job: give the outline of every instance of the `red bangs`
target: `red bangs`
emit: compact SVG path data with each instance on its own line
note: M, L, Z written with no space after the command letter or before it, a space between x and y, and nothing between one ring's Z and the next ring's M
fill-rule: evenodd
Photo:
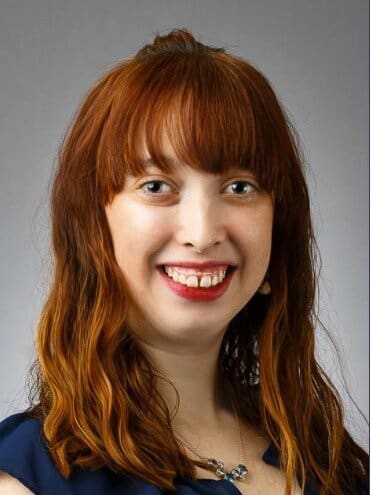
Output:
M263 189L271 191L282 189L278 183L282 175L278 169L283 167L281 122L279 105L273 92L265 78L254 68L241 59L228 57L223 53L194 55L165 53L146 59L131 60L129 67L124 63L118 71L111 98L112 104L101 135L97 169L104 169L113 181L109 187L110 191L117 192L122 188L127 174L136 175L145 172L142 161L144 142L152 160L161 169L169 173L173 165L166 160L165 137L169 142L179 163L207 172L217 174L225 172L232 167L247 169L254 173Z

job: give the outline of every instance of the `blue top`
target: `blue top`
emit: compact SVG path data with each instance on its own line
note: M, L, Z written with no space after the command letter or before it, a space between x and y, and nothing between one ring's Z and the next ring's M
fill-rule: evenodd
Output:
M36 495L132 495L157 495L165 492L153 485L133 476L125 476L114 473L107 468L101 468L94 470L87 468L73 468L71 479L65 479L57 469L49 453L47 445L43 436L40 419L28 419L24 411L5 418L0 424L0 470L4 471L16 478L27 487ZM176 478L177 495L241 495L236 485L226 479L193 479ZM272 443L262 456L263 461L279 468L279 453ZM304 491L304 495L318 495L320 490L307 484ZM368 487L363 484L357 486L360 495L369 495Z

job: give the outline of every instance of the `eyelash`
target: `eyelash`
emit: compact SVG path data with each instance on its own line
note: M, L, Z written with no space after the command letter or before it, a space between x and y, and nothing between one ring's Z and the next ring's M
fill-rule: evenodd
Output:
M169 184L163 181L159 180L151 180L153 181L148 181L142 184L141 184L139 188L143 190L144 194L148 196L159 196L162 194L160 193L151 193L145 190L144 187L145 186L149 184L165 184L169 185ZM245 198L258 191L258 188L250 182L245 180L237 180L227 185L229 186L226 187L228 187L234 184L241 183L249 185L253 188L252 192L245 195L240 194L236 194L233 196L241 197ZM162 193L165 194L169 194L167 193Z

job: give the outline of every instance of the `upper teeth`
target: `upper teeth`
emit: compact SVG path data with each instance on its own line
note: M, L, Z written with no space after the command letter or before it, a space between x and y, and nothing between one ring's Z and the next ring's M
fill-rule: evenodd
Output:
M206 287L214 286L223 281L228 267L223 267L212 270L208 268L207 273L204 273L200 270L191 269L187 269L182 267L174 267L164 266L165 270L168 276L177 282L190 287Z

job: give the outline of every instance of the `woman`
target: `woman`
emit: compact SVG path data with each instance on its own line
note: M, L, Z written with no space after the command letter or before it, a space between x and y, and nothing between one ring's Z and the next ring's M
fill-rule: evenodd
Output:
M35 395L28 410L8 417L0 424L0 464L4 494L157 494L329 494L368 493L368 456L345 429L339 395L315 359L315 246L302 159L285 114L266 78L249 63L220 49L201 44L186 30L175 30L141 49L136 56L113 67L87 94L63 143L51 194L52 236L55 263L54 282L38 323Z

